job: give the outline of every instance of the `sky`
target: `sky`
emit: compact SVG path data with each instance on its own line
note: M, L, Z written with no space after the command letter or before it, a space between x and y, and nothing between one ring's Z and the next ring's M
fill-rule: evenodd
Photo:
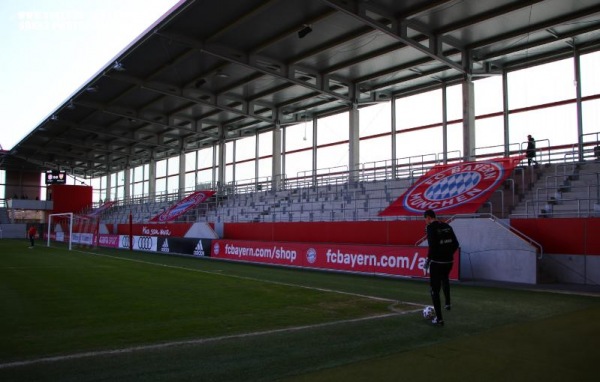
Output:
M4 150L10 150L103 68L113 62L120 52L157 20L182 0L0 0L0 39L3 48L0 59L0 144ZM564 74L572 71L573 63L569 59L509 75L510 95L511 108L575 98L572 74L557 78L553 73L559 68ZM577 142L576 129L569 129L569 137L558 137L556 132L568 129L548 129L552 125L566 126L573 123L574 106L569 106L569 112L556 108L557 115L544 111L530 121L518 116L511 123L511 142L525 142L527 133L533 133L536 138L551 140L552 144ZM476 114L502 111L501 97L487 97L486 93L501 94L501 80L497 77L477 82ZM587 54L582 59L582 73L588 74L583 95L597 94L600 88L600 76L589 75L600 62L600 54ZM486 147L502 143L503 133L501 128L496 128L493 133L477 134L477 147ZM584 132L598 131L600 112L594 112L589 108L584 113ZM404 113L398 123L409 126L424 125L432 121L412 120ZM418 145L409 145L416 153L403 148L402 155L416 155L424 150ZM416 104L409 106L409 110L418 110L418 105L430 105L431 101L415 97ZM374 116L363 128L367 133L371 126L384 125ZM416 118L425 118L436 113L408 113ZM364 162L382 159L366 157L367 150L363 150ZM346 154L339 156L338 164L346 164ZM485 82L493 82L492 90L480 86ZM440 134L436 129L421 134ZM540 81L540 78L553 78L553 81ZM420 140L430 140L425 136L416 136ZM460 94L453 98L460 101ZM493 103L491 108L484 106Z
M0 0L0 40L3 44L0 59L0 143L3 150L10 150L31 132L57 108L79 89L158 19L181 0Z

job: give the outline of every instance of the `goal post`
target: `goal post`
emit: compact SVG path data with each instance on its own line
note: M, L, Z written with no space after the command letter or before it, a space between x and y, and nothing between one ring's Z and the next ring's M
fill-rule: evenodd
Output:
M49 214L48 217L47 243L47 247L51 247L51 240L58 242L68 243L68 249L71 250L72 248L73 226L73 213L56 213L54 214Z

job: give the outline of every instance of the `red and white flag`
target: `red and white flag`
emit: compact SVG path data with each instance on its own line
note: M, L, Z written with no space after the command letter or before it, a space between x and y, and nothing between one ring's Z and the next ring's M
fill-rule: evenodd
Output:
M477 211L481 206L505 180L516 166L524 159L524 154L516 157L501 158L483 161L471 162L465 162L458 164L436 165L424 175L400 197L384 210L380 212L378 216L409 216L422 215L425 210L432 209L437 213L447 215L473 213Z
M205 201L213 195L216 191L196 191L183 199L171 207L167 210L153 217L148 221L155 222L165 222L172 221L176 218L181 215Z

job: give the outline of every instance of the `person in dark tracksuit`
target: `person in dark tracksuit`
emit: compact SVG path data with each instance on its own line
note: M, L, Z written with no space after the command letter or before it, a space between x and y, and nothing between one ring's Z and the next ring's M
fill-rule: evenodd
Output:
M440 290L443 289L445 300L445 310L451 310L451 302L449 278L449 274L453 266L453 256L455 252L459 247L459 243L451 226L438 220L434 211L430 209L424 212L424 216L426 223L427 240L429 246L426 266L429 270L430 276L430 291L434 308L436 315L432 320L432 324L442 326L444 325L441 305Z
M530 135L528 135L528 141L526 151L526 156L528 159L528 167L529 165L530 167L533 162L535 165L539 165L535 158L536 156L536 142L534 138Z

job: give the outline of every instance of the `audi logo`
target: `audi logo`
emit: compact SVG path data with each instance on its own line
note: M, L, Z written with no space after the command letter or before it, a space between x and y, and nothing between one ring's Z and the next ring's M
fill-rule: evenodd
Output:
M124 248L129 248L129 237L124 235L122 236L121 237L121 247Z
M145 236L142 236L138 237L137 242L138 249L143 250L152 250L153 248L153 242L152 237Z

